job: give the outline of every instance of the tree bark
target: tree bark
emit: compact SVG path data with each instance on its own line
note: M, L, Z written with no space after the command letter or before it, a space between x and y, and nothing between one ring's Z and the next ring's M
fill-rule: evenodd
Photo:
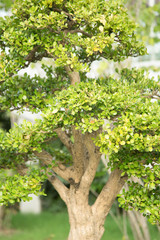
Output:
M69 196L67 203L68 213L69 214L70 230L68 238L68 240L100 240L104 232L104 224L105 218L100 218L102 217L97 218L97 216L92 210L92 206L90 206L81 193L82 192L77 191L77 192L71 190Z
M118 193L125 182L125 180L119 176L121 171L115 170L110 174L109 180L104 188L98 197L95 203L91 207L88 203L88 198L89 192L86 188L86 193L84 193L84 189L81 187L81 183L78 187L75 184L71 185L67 195L66 203L68 210L70 226L70 230L68 240L99 240L102 238L104 231L104 224L105 220L114 201ZM110 189L112 184L112 190L108 196L106 189ZM105 191L105 196L104 194ZM96 204L101 204L99 205Z
M95 145L93 140L100 132L87 133L83 135L80 131L72 127L72 132L74 140L73 144L67 137L64 132L58 130L59 137L63 142L67 146L71 153L73 158L73 165L68 167L62 164L58 163L58 166L53 166L52 169L48 168L47 167L48 164L52 163L53 157L47 152L43 150L41 153L36 152L34 153L39 159L42 165L46 166L47 174L49 180L57 191L64 202L66 203L68 210L70 226L70 231L69 235L68 240L100 240L104 232L104 223L106 218L113 203L119 192L123 186L128 177L126 176L121 176L122 172L118 169L115 169L110 175L108 181L103 188L101 192L92 206L88 204L90 187L94 179L96 172L97 168L101 158L101 154L99 148ZM70 185L69 189L58 176L58 175L64 179L67 180Z
M108 181L102 191L93 205L91 207L88 203L88 200L89 191L85 190L88 194L84 193L83 189L80 184L76 189L76 185L71 185L68 193L66 203L68 210L70 226L70 231L69 235L68 240L99 240L102 238L104 231L104 224L105 220L114 201L117 195L124 184L126 179L120 176L121 172L120 170L116 169L111 174Z

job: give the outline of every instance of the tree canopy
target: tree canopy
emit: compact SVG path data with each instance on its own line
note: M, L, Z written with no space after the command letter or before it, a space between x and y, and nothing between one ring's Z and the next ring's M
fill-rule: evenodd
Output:
M0 132L0 166L3 173L7 169L12 169L12 174L7 173L1 181L1 188L0 204L6 204L29 199L28 193L40 194L40 184L45 178L49 178L65 202L69 191L57 176L68 182L77 191L83 190L86 195L93 180L102 154L107 154L109 158L109 166L112 170L111 176L93 206L101 212L100 204L106 207L104 200L116 181L117 187L111 200L116 196L126 180L133 176L143 179L143 186L137 182L129 182L129 191L123 193L120 198L120 204L127 209L135 208L148 216L152 223L160 222L160 147L159 143L160 137L160 93L160 82L149 78L142 70L130 69L116 70L116 75L98 79L88 79L85 72L89 71L91 62L103 58L117 62L121 61L129 57L134 57L146 54L146 50L143 44L137 38L135 31L137 26L129 16L121 1L89 0L84 1L46 0L16 0L12 9L12 15L0 20L0 45L1 49L0 60L0 111L12 110L40 112L42 116L34 125L26 121L20 126L16 125L9 133ZM32 63L43 59L43 68L46 73L46 79L39 76L30 77L29 75L19 76L18 71L28 66ZM61 159L58 154L53 157L56 152L49 152L47 146L58 137L66 147L65 157ZM40 167L28 166L25 162L40 160ZM45 57L54 60L54 67L45 64ZM113 181L110 187L111 178Z

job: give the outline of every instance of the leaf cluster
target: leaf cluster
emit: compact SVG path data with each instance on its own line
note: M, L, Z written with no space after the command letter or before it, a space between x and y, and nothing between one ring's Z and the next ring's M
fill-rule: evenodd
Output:
M12 16L7 17L0 22L0 45L1 49L0 60L0 110L28 109L32 112L40 112L42 117L33 124L25 121L21 126L17 125L7 133L0 131L0 165L2 169L17 169L26 165L28 160L36 158L35 153L41 153L44 148L52 155L57 154L51 163L55 164L67 158L67 164L71 164L72 159L66 150L62 154L58 151L52 149L53 139L58 137L57 130L61 129L74 146L73 128L84 134L96 133L97 137L94 142L102 154L108 154L111 168L118 168L122 171L122 175L135 176L143 179L143 189L132 187L126 198L127 207L131 206L139 208L145 213L143 201L147 207L149 193L153 193L153 205L149 215L152 221L157 221L157 203L158 195L154 195L154 191L158 193L159 179L160 126L159 122L160 112L160 83L153 80L144 75L144 71L133 69L117 70L117 77L112 76L95 80L86 78L86 74L92 61L103 57L109 60L120 61L130 56L137 56L145 54L146 50L135 34L136 25L129 17L120 0L113 1L97 0L78 1L72 0L68 1L58 0L26 0L22 1L16 0L12 10ZM40 188L38 183L45 177L45 167L41 165L39 170L30 170L25 177L20 175L6 176L5 181L1 180L1 188L3 192L0 203L13 202L17 199L28 200L27 194L31 192L38 194ZM55 68L50 67L44 64L43 68L46 73L46 77L37 76L31 77L26 74L22 76L17 75L19 70L45 57L53 59ZM78 77L78 71L83 80L78 84L70 85L73 75ZM17 190L12 186L18 185ZM152 101L156 96L156 102ZM136 199L134 205L132 199ZM52 143L47 145L46 141Z

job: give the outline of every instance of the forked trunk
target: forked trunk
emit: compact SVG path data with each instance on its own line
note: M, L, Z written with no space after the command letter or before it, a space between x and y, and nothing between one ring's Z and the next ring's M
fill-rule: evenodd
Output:
M71 185L69 191L67 191L67 195L65 198L65 202L67 206L68 210L70 226L70 231L69 235L68 240L99 240L102 238L104 231L104 225L105 219L110 210L111 207L117 195L124 184L126 180L127 176L121 176L121 170L115 169L110 175L108 180L106 184L97 198L95 202L91 207L88 202L89 189L87 183L87 176L85 179L84 175L80 184L76 186L75 184ZM82 184L84 179L86 180L84 184L86 185Z
M70 226L70 230L68 240L99 240L101 239L104 232L104 225L105 217L98 218L98 216L93 211L91 206L90 206L82 195L81 196L77 193L75 193L67 204L69 217Z

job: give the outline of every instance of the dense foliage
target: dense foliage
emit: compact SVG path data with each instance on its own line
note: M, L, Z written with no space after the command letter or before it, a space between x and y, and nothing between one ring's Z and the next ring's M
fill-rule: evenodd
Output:
M151 222L156 223L160 221L160 147L159 143L160 137L160 109L159 100L160 82L144 76L144 72L133 69L116 70L116 75L95 80L86 78L86 73L89 69L92 62L103 58L114 61L121 61L130 56L144 55L146 50L141 42L137 40L135 33L136 25L127 15L127 11L119 0L114 1L94 0L78 1L72 0L68 1L62 0L26 0L22 1L16 0L12 10L12 16L0 20L0 45L1 49L0 62L0 110L4 111L9 109L22 111L27 109L32 112L40 112L43 116L33 125L29 122L25 122L20 126L16 125L9 133L0 132L0 162L1 170L7 174L1 181L1 193L0 200L1 204L23 200L28 200L28 193L39 194L40 184L49 174L53 174L54 168L60 161L64 163L64 159L53 158L52 164L43 164L38 167L32 165L26 171L26 161L37 160L37 153L41 153L53 139L59 136L59 128L64 132L74 145L74 140L72 132L72 126L84 134L95 136L94 143L99 147L101 154L109 155L109 168L122 170L122 176L135 176L143 180L143 186L138 183L131 182L129 191L123 193L120 199L121 206L138 210L148 216ZM26 67L31 63L42 59L49 58L54 59L54 68L46 65L44 60L43 68L46 73L46 79L39 76L31 77L26 74L22 76L17 75L19 70ZM66 166L72 166L72 157L68 152ZM10 174L8 169L12 169Z

